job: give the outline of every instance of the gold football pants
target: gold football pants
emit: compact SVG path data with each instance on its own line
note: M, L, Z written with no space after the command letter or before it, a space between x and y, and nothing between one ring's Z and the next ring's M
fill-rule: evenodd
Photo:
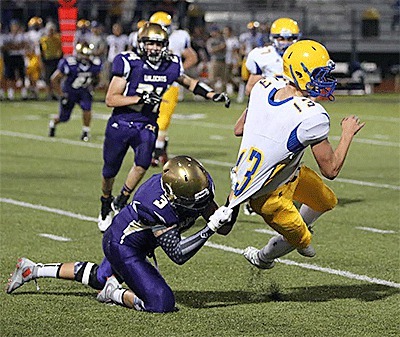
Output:
M159 115L157 121L160 131L166 131L170 125L171 119L178 102L179 88L180 87L172 86L162 95L162 102L161 102Z
M325 212L334 208L337 203L337 199L333 191L325 184L317 173L306 166L302 166L296 180L287 183L269 194L257 198L250 201L251 206L255 212L262 216L266 223L282 235L283 235L288 242L297 248L305 248L310 244L312 235L302 217L293 202L294 201L307 205L315 211L320 212Z

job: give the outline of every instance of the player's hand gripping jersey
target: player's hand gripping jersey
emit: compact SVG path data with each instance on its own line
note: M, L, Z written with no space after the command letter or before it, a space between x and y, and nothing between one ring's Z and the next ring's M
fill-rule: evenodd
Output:
M258 196L269 193L290 180L295 176L306 147L327 138L329 130L330 119L328 114L322 106L308 98L302 97L291 97L282 101L275 100L274 96L278 89L287 85L285 80L270 77L257 82L252 91L249 101L243 136L237 162L232 179L234 195L229 207L237 205L251 197Z

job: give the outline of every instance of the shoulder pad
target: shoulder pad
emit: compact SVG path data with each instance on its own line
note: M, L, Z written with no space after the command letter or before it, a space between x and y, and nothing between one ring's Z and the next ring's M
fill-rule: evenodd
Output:
M68 65L76 65L78 63L75 57L74 56L70 56L66 58L66 63L67 61Z

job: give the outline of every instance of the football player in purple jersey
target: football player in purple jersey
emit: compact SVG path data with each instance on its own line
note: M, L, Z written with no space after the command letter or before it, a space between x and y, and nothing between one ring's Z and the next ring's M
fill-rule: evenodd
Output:
M36 263L26 258L20 258L6 288L6 293L11 293L25 283L43 277L67 279L83 283L101 291L96 298L101 302L114 303L141 311L158 312L170 312L175 310L175 296L170 287L158 271L154 253L155 248L160 246L170 259L181 266L197 253L209 238L224 225L234 221L232 211L224 206L218 208L214 200L214 184L210 175L198 161L188 156L179 156L169 160L164 166L161 173L154 175L141 185L134 195L133 200L114 217L112 223L103 235L103 249L105 256L100 265L90 262L77 262L44 264ZM181 238L181 233L191 227L199 216L203 216L207 223L202 229L186 238ZM123 288L119 282L125 282L129 289ZM148 257L154 257L154 265L150 263Z
M205 84L184 74L181 60L178 56L168 53L168 34L166 29L155 23L146 22L138 32L138 41L136 50L120 53L114 59L112 67L113 76L106 95L106 105L113 108L112 114L107 123L103 148L103 156L101 209L98 224L99 228L102 232L110 225L113 214L117 213L126 205L130 195L140 181L151 164L152 157L158 132L157 118L163 94L173 82L177 82L196 94L216 102L224 102L227 108L231 102L225 93L216 93ZM119 171L129 147L133 149L135 156L134 163L126 179L120 194L114 199L112 195L114 180Z
M59 123L66 122L69 120L75 104L79 104L83 112L83 123L81 140L87 142L90 137L90 126L92 114L91 110L93 101L92 92L99 79L99 75L101 71L102 65L100 58L92 56L94 45L86 42L80 42L75 47L75 56L69 56L60 60L56 70L51 77L52 84L60 98L59 115L49 122L49 137L55 137L56 125ZM62 86L60 82L64 79Z

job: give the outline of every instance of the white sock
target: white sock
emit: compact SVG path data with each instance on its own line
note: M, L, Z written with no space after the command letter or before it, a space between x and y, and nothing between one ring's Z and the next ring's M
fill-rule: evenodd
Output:
M49 126L50 128L54 128L55 127L55 123L54 120L50 120L49 122Z
M319 212L315 211L308 206L304 204L300 206L300 213L304 221L307 225L309 227L325 212Z
M7 91L7 95L9 99L14 99L14 90L13 88L9 88Z
M288 243L282 235L278 235L271 238L267 244L267 245L262 248L259 252L259 258L264 261L271 261L275 259L283 256L287 254L295 249L290 243Z
M55 264L51 264L37 265L36 276L38 278L57 278L57 276L61 263L53 263Z
M83 132L88 132L89 134L90 130L90 127L86 126L83 126L82 129Z
M155 148L160 149L164 149L165 145L165 141L164 140L160 141L162 140L156 140Z
M120 288L116 288L110 295L110 296L113 302L121 305L125 306L124 302L123 301L123 295L127 289Z

